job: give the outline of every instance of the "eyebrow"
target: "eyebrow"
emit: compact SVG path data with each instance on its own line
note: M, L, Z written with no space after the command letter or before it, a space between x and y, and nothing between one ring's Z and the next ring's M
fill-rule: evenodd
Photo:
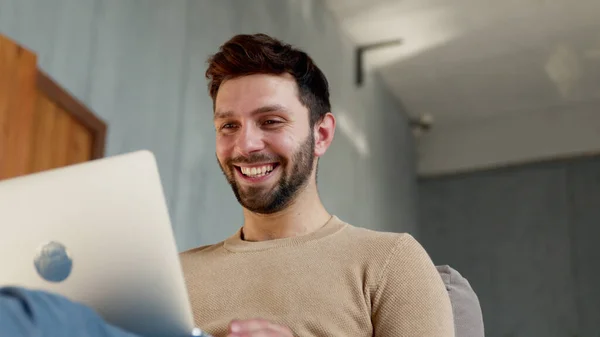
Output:
M260 114L269 112L280 111L287 111L287 110L284 106L277 104L273 104L275 105L269 105L258 108L254 110L249 114L253 115ZM236 114L232 111L216 111L214 114L214 120L223 119L232 117L232 116Z

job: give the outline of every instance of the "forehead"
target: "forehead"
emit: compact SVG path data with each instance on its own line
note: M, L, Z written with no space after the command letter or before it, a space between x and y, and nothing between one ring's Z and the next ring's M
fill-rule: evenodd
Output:
M215 102L215 113L221 113L246 114L266 106L280 106L289 111L295 111L303 108L298 95L297 85L294 79L291 75L278 75L256 74L241 77L225 81L219 89Z

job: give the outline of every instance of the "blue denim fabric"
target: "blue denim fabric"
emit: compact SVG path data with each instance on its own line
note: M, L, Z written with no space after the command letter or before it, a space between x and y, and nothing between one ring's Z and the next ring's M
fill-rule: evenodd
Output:
M108 324L97 314L89 308L81 304L70 301L64 297L46 292L13 287L0 288L0 337L141 337Z

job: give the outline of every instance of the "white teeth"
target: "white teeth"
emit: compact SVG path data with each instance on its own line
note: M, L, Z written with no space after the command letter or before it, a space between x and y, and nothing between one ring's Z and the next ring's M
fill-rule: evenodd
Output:
M265 175L269 173L273 170L273 165L263 165L265 166L255 167L250 167L252 168L246 167L240 167L243 174L247 176L256 177L264 176Z

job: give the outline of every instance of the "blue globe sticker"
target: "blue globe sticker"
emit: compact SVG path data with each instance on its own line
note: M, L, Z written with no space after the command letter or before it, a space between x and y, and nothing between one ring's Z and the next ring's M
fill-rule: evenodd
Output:
M35 267L39 275L45 280L56 283L61 282L68 278L72 270L73 262L65 246L58 242L52 241L40 246L34 260Z

